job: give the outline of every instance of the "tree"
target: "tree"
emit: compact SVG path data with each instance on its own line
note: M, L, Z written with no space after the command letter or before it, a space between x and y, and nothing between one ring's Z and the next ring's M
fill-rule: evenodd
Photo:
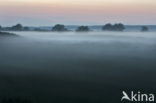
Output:
M123 24L119 23L120 24L115 24L113 28L114 31L123 31L125 28Z
M112 31L113 27L113 25L109 23L109 24L104 25L102 28L102 30Z
M11 27L11 30L20 31L24 28L23 27L21 24L17 24L17 25Z
M148 27L144 26L142 26L141 31L144 32L148 31Z
M112 24L109 23L105 25L102 27L102 30L107 31L123 31L125 29L124 25L120 23L112 25Z
M90 31L88 26L80 26L75 30L78 32L86 32Z
M64 31L68 31L67 27L66 29L64 25L58 24L56 25L52 28L52 31L56 31L60 32Z

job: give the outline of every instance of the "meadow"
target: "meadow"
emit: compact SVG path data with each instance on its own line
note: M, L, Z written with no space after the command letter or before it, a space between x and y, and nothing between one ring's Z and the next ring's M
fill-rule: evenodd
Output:
M32 103L121 103L122 92L123 90L128 92L133 91L139 91L147 93L152 93L156 92L156 74L156 37L155 32L86 32L82 33L72 32L26 32L20 31L22 32L11 32L19 36L17 37L0 37L0 100L6 98L20 98L32 101Z

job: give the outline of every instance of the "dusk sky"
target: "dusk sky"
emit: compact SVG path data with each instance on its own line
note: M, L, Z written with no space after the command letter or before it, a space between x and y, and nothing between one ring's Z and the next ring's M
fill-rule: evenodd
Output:
M4 26L8 26L20 23L24 25L31 26L49 26L60 23L62 24L69 25L99 25L104 24L109 22L112 23L116 23L120 22L125 24L136 25L152 25L156 24L156 0L0 0L0 25Z

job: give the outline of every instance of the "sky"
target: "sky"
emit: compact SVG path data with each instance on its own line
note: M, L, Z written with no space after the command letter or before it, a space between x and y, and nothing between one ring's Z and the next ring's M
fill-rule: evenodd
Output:
M155 25L156 23L156 0L0 0L0 25L5 26L16 25L14 24L20 23L27 26L49 26L57 24L74 25L102 25L108 23L123 23L127 25Z

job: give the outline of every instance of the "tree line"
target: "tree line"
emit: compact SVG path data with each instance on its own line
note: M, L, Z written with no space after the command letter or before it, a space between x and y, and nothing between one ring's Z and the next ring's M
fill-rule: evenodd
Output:
M124 31L125 29L125 25L121 24L123 23L118 23L113 25L109 23L104 25L101 27L102 32L103 31ZM18 25L15 25L11 27L7 27L3 28L4 27L0 26L0 30L4 30L8 31L6 30L15 31L31 31L30 27L23 26L20 24L16 24ZM51 31L57 32L61 32L70 31L72 30L67 29L65 25L60 24L56 24L56 25L52 27ZM74 31L79 32L88 32L92 30L87 26L80 26ZM140 31L144 32L149 30L147 26L142 26ZM32 31L46 31L48 30L44 30L40 28L36 28Z

